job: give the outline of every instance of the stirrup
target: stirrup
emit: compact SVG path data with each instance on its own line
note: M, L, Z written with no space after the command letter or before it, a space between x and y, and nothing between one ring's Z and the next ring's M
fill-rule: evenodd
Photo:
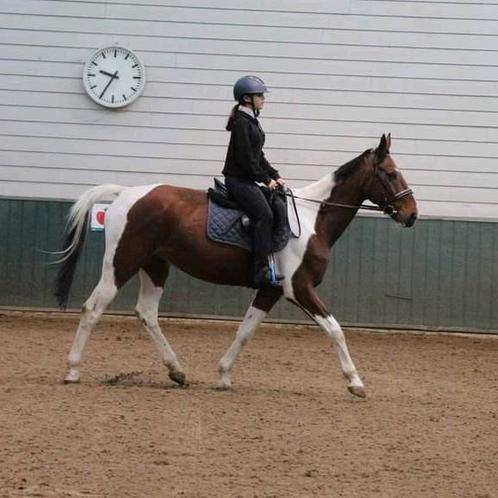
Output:
M276 264L273 253L271 254L270 254L268 258L268 262L269 278L270 284L276 286L281 285L280 281L284 280L285 277L279 274L278 275Z
M252 283L252 287L256 289L271 287L279 287L282 285L281 282L284 277L276 274L273 278L269 266L263 268L254 275Z
M253 288L278 287L282 285L280 281L284 280L284 276L280 275L277 270L273 254L268 257L268 263L264 266L259 268L256 272L253 277Z

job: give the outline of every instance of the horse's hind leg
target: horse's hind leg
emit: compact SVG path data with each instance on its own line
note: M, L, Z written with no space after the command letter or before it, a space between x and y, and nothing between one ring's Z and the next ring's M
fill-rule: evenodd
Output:
M230 389L231 385L230 372L233 364L243 347L254 334L257 328L270 310L282 295L282 290L279 286L274 288L267 288L259 290L247 311L244 318L237 331L235 339L225 354L220 361L218 370L220 375L220 380L218 384L218 389Z
M65 383L79 383L80 375L78 367L83 357L83 351L93 328L104 311L114 298L118 290L114 282L112 267L104 267L101 278L94 290L82 308L82 313L77 331L68 358L68 372L64 380Z
M140 285L140 292L136 307L136 313L157 347L160 353L163 362L168 369L170 379L182 386L186 385L186 378L173 350L165 337L161 331L158 319L158 311L160 299L162 295L166 279L168 275L168 263L163 261L158 258L154 258L150 264L145 266L139 271Z

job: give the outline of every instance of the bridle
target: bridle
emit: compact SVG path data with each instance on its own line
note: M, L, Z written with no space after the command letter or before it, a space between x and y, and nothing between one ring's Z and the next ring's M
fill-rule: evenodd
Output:
M298 220L299 232L298 236L294 234L295 238L300 236L301 230L295 199L299 199L309 202L319 204L321 208L324 206L337 207L356 210L360 209L372 211L382 212L387 215L395 218L398 212L394 206L394 202L413 194L412 189L408 188L396 192L386 177L386 173L379 168L380 162L374 162L374 176L380 181L385 193L383 204L377 206L368 204L364 204L354 205L350 204L333 202L324 200L320 201L319 200L306 198L295 195L290 188L285 188L285 195L291 197L294 211Z
M408 188L402 190L398 192L396 192L391 184L386 177L386 173L379 168L379 161L374 164L374 175L380 182L384 189L385 196L383 205L377 206L369 206L372 207L377 207L376 211L381 211L388 215L392 216L396 214L397 211L393 204L396 201L413 194L412 189ZM359 208L363 208L364 205L360 205Z
M374 175L380 182L384 189L385 194L384 201L381 205L376 206L368 204L363 204L355 205L343 203L338 203L324 200L320 201L315 199L304 198L296 195L288 188L285 190L285 194L293 199L298 199L318 204L322 206L340 207L350 209L361 209L382 212L391 216L395 215L397 211L393 204L396 201L413 194L413 192L411 188L404 189L398 192L395 192L391 184L387 179L385 173L378 167L380 163L374 163Z

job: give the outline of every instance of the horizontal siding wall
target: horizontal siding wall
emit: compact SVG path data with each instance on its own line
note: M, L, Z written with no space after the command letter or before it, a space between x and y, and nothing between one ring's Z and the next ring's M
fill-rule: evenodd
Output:
M381 133L389 131L393 134L393 155L418 197L422 217L498 220L498 21L498 5L467 1L333 1L261 0L248 3L241 0L136 1L114 0L105 2L37 0L0 0L0 197L73 199L91 185L111 182L129 185L164 182L205 189L222 168L228 135L223 129L231 104L231 86L240 75L258 73L272 89L262 120L267 136L266 154L293 187L303 186L376 144ZM147 83L143 96L130 107L116 112L98 107L84 94L81 75L83 64L92 51L104 45L119 43L136 51L146 65Z
M339 321L348 323L404 327L421 327L498 332L498 224L450 220L421 220L414 229L403 229L389 219L356 218L333 249L333 257L324 281L318 289L322 299ZM64 218L70 205L63 202L28 200L0 200L0 224L2 231L0 242L0 306L14 306L56 308L52 290L56 267L46 264L54 260L45 252L58 250ZM250 301L252 290L212 285L192 278L173 268L160 307L163 313L242 317ZM74 281L70 303L71 308L80 309L99 279L104 245L103 232L89 232ZM125 286L112 306L114 310L133 311L137 296L137 280ZM270 318L285 320L303 320L307 318L300 309L282 300L271 313Z

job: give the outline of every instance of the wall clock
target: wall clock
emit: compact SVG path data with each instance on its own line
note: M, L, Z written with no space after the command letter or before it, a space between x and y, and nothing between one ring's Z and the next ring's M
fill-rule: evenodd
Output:
M119 46L108 46L98 50L90 56L84 67L83 76L84 87L90 98L100 105L110 108L119 108L129 105L139 97L145 87L145 69L138 56L129 49Z

